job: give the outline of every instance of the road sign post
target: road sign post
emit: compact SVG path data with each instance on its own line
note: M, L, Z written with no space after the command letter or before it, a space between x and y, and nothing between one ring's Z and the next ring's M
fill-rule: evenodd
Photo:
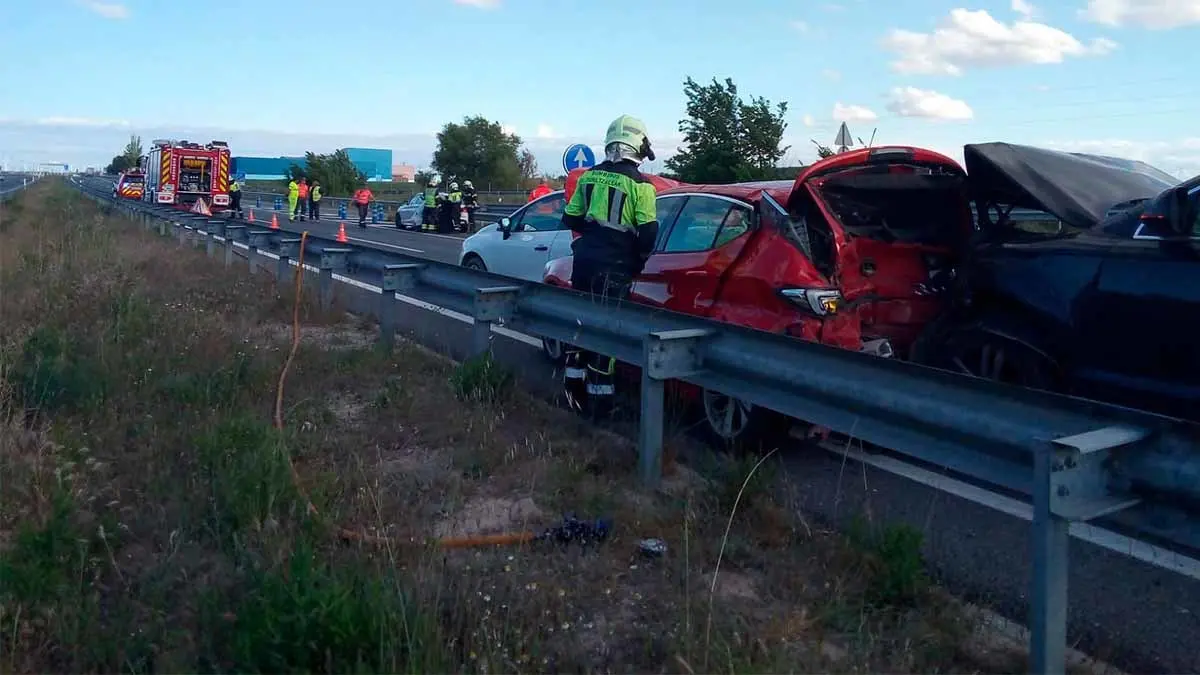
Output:
M567 173L580 168L589 168L595 165L595 155L592 149L586 144L573 144L566 149L563 155L562 162L564 170Z

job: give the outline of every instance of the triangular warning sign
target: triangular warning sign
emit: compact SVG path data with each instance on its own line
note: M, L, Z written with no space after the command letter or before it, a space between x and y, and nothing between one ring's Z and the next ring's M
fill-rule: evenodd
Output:
M189 212L201 215L211 216L212 214L209 208L203 199L204 198L198 198Z
M842 122L838 133L834 143L836 146L843 147L848 147L854 144L846 123Z

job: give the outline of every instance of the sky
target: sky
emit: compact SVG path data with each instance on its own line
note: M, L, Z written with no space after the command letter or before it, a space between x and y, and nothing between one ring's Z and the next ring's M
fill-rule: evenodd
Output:
M1193 66L1200 30L1200 0L592 0L287 0L178 2L173 0L3 0L0 4L0 163L66 162L75 167L104 166L134 132L144 138L226 139L235 155L279 156L347 147L392 148L395 162L427 167L441 126L477 114L496 121L520 136L547 173L560 173L563 150L574 141L599 147L608 122L624 113L644 119L659 159L643 168L655 172L681 143L678 124L686 109L682 81L732 78L743 95L788 102L785 165L814 160L814 140L831 145L841 122L865 142L924 146L960 158L964 143L1003 141L1142 159L1180 178L1200 173L1200 84Z

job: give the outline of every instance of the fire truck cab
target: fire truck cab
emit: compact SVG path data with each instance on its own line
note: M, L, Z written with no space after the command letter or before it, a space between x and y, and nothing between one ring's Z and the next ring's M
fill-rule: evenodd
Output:
M114 183L113 194L114 198L136 199L139 200L143 199L145 177L144 172L140 169L130 169L122 172Z
M202 198L208 207L223 208L229 206L231 202L228 190L230 159L230 152L227 143L215 140L203 145L183 140L178 141L159 139L153 141L153 146L147 155L142 158L146 185L143 199L152 203L173 205L183 208L190 208Z

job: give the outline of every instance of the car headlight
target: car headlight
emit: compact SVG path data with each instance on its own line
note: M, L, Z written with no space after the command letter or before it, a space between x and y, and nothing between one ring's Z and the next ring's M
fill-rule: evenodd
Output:
M842 301L842 294L837 289L817 288L785 288L780 291L780 295L802 309L817 316L823 317L837 313Z

